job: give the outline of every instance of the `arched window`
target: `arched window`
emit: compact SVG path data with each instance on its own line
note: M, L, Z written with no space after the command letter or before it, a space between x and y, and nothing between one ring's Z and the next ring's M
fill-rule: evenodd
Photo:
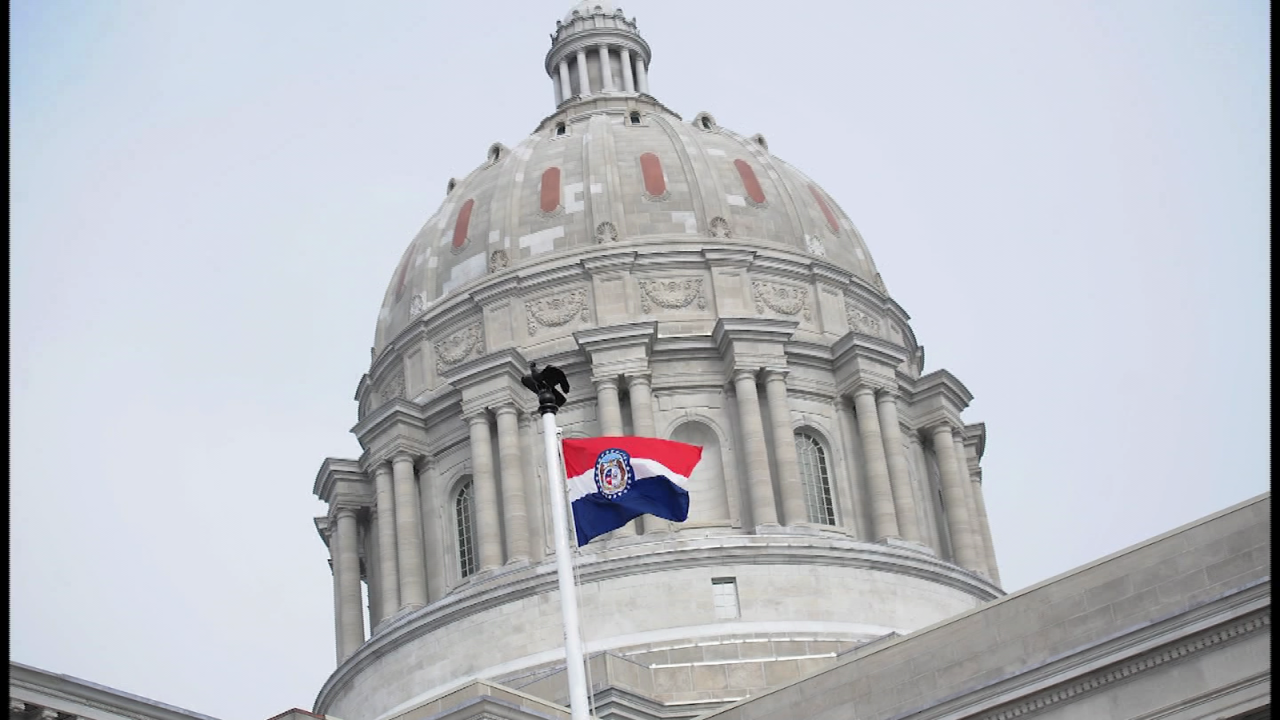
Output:
M460 574L463 579L477 572L477 566L475 534L475 522L473 496L473 482L469 480L463 484L456 497L454 502Z
M823 448L813 436L803 432L798 432L794 435L800 475L804 490L809 522L817 524L836 525L828 465Z
M641 125L641 117L639 112L630 112L629 118L630 124L635 125Z

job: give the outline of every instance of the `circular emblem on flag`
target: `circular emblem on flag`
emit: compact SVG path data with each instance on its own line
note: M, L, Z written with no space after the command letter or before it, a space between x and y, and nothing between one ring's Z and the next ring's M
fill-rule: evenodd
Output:
M607 498L611 499L625 493L633 482L635 478L629 454L619 449L609 449L599 453L595 467L594 478L597 490Z

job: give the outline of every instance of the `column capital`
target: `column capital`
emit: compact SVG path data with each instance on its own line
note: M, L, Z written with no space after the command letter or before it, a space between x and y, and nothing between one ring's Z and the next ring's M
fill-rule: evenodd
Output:
M766 382L774 379L785 380L790 371L789 368L783 367L770 366L763 369L762 374Z
M415 456L409 452L404 450L399 450L390 457L391 464L407 462L411 464L415 463Z
M612 388L617 390L619 385L616 377L612 376L593 376L592 381L598 393L601 388Z
M465 422L469 425L475 425L483 422L488 423L488 414L489 408L486 406L479 406L470 408L463 407L462 416Z
M877 389L877 398L878 402L883 403L896 402L902 395L900 389L893 387L882 387Z
M420 473L433 471L436 467L437 461L434 454L428 453L418 457L417 463L415 463L415 470Z
M736 383L741 379L750 379L754 384L758 370L755 368L734 368L731 373L732 382Z
M518 409L514 401L510 402L504 403L493 409L495 416L502 416L514 414L518 414Z
M651 373L647 371L638 371L636 372L628 373L624 376L628 387L639 384L640 385L651 385Z
M350 505L340 505L334 508L333 512L334 520L343 518L345 516L349 516L356 520L358 508Z
M874 386L866 384L859 384L853 389L852 394L854 398L861 396L870 395L874 396L878 388Z
M392 471L390 459L383 459L374 463L372 469L375 475L384 474L390 474Z

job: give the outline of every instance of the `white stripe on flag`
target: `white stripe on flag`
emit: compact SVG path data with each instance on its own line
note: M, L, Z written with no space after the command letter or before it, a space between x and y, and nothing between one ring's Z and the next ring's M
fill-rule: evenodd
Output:
M637 480L657 476L665 476L677 485L683 486L688 482L688 478L675 473L658 461L650 459L632 458L631 462ZM567 479L567 486L570 503L586 495L597 492L594 478L595 468L593 467L584 473Z

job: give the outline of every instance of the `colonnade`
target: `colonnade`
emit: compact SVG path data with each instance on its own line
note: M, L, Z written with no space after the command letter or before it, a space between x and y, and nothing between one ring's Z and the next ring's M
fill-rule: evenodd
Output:
M609 93L620 91L628 93L649 93L647 73L644 59L637 52L634 56L628 47L600 43L592 46L583 46L559 61L557 75L552 77L557 105L572 97L587 97L594 94ZM592 88L588 71L588 62L598 63L600 70L600 87ZM611 59L616 54L620 60L621 78L614 77ZM575 64L579 91L574 93L570 65L571 60Z
M359 648L366 638L360 589L362 553L369 587L369 615L372 626L406 609L421 607L443 596L447 585L459 579L448 571L445 539L453 532L452 505L438 491L434 459L401 452L372 466L373 507L337 505L327 526L333 567L339 663ZM543 510L536 487L533 418L513 401L464 412L470 443L476 570L485 571L510 562L540 561L544 553ZM756 527L791 525L810 521L800 472L785 368L738 368L731 373L745 477L744 510ZM855 493L865 504L872 525L858 533L863 539L881 542L894 538L929 545L923 509L916 502L898 409L899 395L896 389L859 385L835 401L841 432L856 433L862 449L860 462L852 451L853 434L844 437L846 462L861 464L847 475L864 483ZM943 513L954 563L999 582L981 487L981 470L967 460L963 431L947 421L925 427L923 434L936 457ZM625 434L621 393L625 389L630 398L631 434L651 437L657 434L650 374L647 370L593 376L599 433L605 437ZM666 524L646 528L637 520L613 532L613 539L666 529ZM492 438L497 435L496 465ZM764 407L758 393L763 384Z

